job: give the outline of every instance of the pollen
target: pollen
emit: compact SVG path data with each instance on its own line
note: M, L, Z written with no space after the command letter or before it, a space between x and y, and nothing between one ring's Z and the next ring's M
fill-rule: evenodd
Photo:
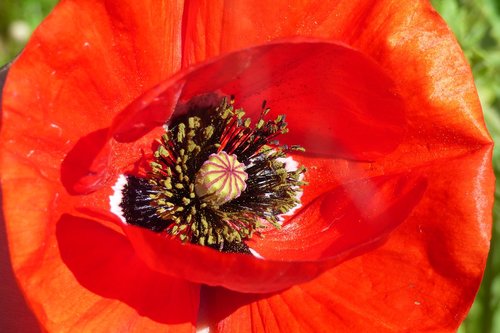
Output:
M244 171L245 167L242 163L238 162L236 155L228 155L224 150L219 153L210 155L208 159L202 166L196 175L195 182L195 192L202 201L219 206L227 202L239 197L246 187L246 181L249 175Z

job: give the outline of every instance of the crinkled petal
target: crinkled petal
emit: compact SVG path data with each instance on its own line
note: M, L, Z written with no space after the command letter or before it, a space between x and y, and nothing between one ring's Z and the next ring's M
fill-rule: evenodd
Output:
M397 0L367 1L362 0L308 1L293 1L281 0L269 2L239 1L189 1L183 44L183 68L232 51L293 36L317 38L340 41L373 58L394 80L409 109L409 122L412 134L422 142L442 147L460 146L464 144L490 143L469 67L457 42L447 26L426 0Z
M61 162L79 138L108 126L115 114L147 89L175 72L180 66L179 54L183 3L168 1L79 1L63 0L37 31L9 73L4 93L1 141L1 169L4 213L13 268L30 306L45 329L56 331L66 330L107 332L121 328L128 331L161 330L193 332L197 312L198 286L166 277L150 271L136 256L124 236L91 221L78 219L72 223L61 217L63 213L78 214L74 209L80 197L70 197L61 183ZM72 161L74 166L82 161L81 155ZM98 237L101 241L93 244Z
M222 95L236 97L237 106L243 108L254 120L260 114L262 102L266 101L274 115L285 114L290 131L279 142L291 144L302 144L310 154L318 154L330 157L343 157L368 160L377 158L395 149L404 136L406 127L404 106L391 79L370 59L345 45L331 42L295 38L277 43L249 48L220 57L188 70L159 85L135 101L115 120L113 134L120 141L133 141L153 128L162 125L168 120L178 103L186 103L193 97L216 92Z
M3 153L4 162L11 167L3 168L4 209L14 270L26 293L30 305L43 327L48 330L87 330L105 332L121 328L138 332L146 330L169 329L175 332L193 332L198 310L199 287L188 282L168 277L151 271L137 256L124 236L94 221L71 214L79 214L73 208L75 199L63 196L60 184L51 182L40 177L38 170L17 160L17 156Z
M492 177L490 171L490 149L486 148L461 157L439 161L421 168L428 178L428 187L423 198L415 208L407 221L396 230L382 247L333 268L312 281L273 295L240 294L220 288L209 288L202 293L206 322L211 322L218 332L316 332L320 331L347 332L454 332L465 316L475 295L475 288L479 284L486 259L485 252L489 244L491 215L491 200L484 200L493 189L492 181L486 187L483 181ZM470 189L470 196L464 197L460 191L464 188Z
M190 244L181 244L177 239L171 239L148 230L130 225L124 225L125 231L140 257L154 270L188 280L209 285L220 286L239 291L264 293L277 291L312 279L325 270L376 246L407 217L421 198L426 186L425 181L420 177L406 174L400 175L396 174L370 179L364 179L340 186L319 197L301 210L280 230L263 234L263 238L255 237L247 244L263 257L259 258L244 254L221 253L208 248Z
M173 74L180 68L181 21L184 4L180 1L116 1L66 0L61 2L37 30L9 73L4 92L2 140L3 149L16 150L21 156L28 156L50 179L58 179L60 161L80 137L108 126L115 115L146 90Z

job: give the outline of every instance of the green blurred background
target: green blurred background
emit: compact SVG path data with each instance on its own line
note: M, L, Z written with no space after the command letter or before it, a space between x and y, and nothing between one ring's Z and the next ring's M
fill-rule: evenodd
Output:
M491 134L496 142L500 144L500 0L433 0L433 4L447 22L456 35L471 65L483 107L487 124ZM498 181L495 195L496 201L493 214L495 223L488 266L481 288L471 311L467 319L460 328L459 333L489 333L500 332L500 254L500 248L496 241L499 237L500 229L497 222L500 221L500 182ZM22 48L33 30L50 11L58 0L0 0L0 66L13 59ZM494 164L495 172L498 178L500 174L500 145L496 145L494 155Z

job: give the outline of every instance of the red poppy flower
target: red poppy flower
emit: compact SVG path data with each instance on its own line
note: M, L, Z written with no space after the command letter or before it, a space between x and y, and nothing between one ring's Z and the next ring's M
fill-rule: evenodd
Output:
M454 331L463 319L472 302L483 273L490 237L493 178L491 167L491 140L486 130L470 71L458 46L446 26L426 1L231 2L213 1L117 1L63 0L38 30L10 71L4 91L1 163L4 213L14 271L30 306L46 331L189 331L209 326L219 332L302 331ZM264 99L275 114L286 114L290 131L279 142L304 145L306 153L292 153L294 159L308 168L301 208L285 220L281 229L264 231L264 238L253 237L246 243L264 258L238 253L222 253L210 248L180 242L142 228L123 224L109 211L109 197L119 174L134 173L152 154L151 144L164 132L163 123L180 115L188 102L206 94L232 95L254 120Z

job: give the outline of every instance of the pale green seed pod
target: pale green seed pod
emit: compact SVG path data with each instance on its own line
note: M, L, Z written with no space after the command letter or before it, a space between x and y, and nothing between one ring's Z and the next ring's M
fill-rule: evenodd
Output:
M247 173L244 171L245 165L239 162L236 155L230 155L223 151L210 155L207 161L205 161L200 169L197 173L195 179L195 191L198 197L203 201L215 206L219 206L240 196L242 192L246 189L246 181L248 177Z

